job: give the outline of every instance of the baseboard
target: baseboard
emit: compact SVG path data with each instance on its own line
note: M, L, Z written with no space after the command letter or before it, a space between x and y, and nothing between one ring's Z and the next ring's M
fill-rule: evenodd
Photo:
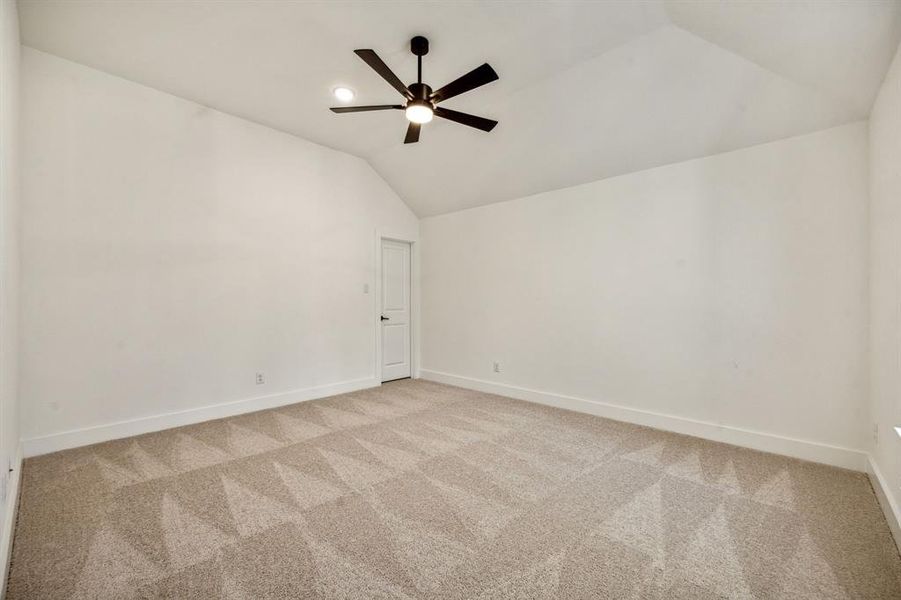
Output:
M871 483L887 521L897 546L901 551L901 506L892 492L892 488L881 472L877 464L871 454L867 461L867 470Z
M264 396L195 408L95 426L26 439L22 441L25 458L126 437L267 409L378 386L380 382L374 378L359 379Z
M426 369L421 369L421 375L424 379L575 411L706 439L858 471L866 471L867 454L862 451L702 421L622 406L600 401L529 389Z
M0 563L2 570L0 574L0 600L5 597L10 564L13 539L17 517L19 494L22 471L23 450L20 443L13 466L12 476L9 480L5 511L6 518L2 524L2 532L0 532Z

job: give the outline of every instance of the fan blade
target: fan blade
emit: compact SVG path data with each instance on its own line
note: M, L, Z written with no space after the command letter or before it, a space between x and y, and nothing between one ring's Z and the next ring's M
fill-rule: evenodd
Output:
M444 86L431 94L430 98L435 104L487 84L500 78L489 64L485 63L475 69Z
M489 132L497 125L497 121L465 113L440 107L434 108L434 115L443 118L472 127Z
M365 62L393 87L404 96L409 99L412 99L412 94L409 90L402 82L380 58L372 49L358 49L353 51Z
M415 143L419 141L421 126L420 124L411 122L408 127L406 135L404 141L405 144L411 143Z
M403 109L403 105L371 105L369 106L339 107L333 107L329 109L336 113L347 113L395 109Z

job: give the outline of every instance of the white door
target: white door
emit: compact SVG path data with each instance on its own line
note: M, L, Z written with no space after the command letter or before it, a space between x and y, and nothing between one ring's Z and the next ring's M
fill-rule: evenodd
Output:
M382 239L381 256L381 308L382 382L411 377L411 329L410 325L411 253L410 244Z

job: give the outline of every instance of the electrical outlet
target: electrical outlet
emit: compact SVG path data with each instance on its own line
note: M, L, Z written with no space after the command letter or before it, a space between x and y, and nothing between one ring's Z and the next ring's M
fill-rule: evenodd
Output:
M265 383L264 373L256 373L256 380L255 378L256 385L261 385Z
M13 472L13 458L8 455L6 462L6 471L0 474L0 503L5 504L9 490L11 475Z
M496 373L500 373L501 371L501 366L499 362L493 362L493 371Z
M8 494L10 475L13 470L13 458L8 456L6 462L6 470L0 476L0 502L5 503Z

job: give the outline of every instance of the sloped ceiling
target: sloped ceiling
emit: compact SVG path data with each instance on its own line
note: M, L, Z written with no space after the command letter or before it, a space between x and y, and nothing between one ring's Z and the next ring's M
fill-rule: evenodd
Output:
M901 37L901 0L722 1L484 2L321 2L278 0L117 0L19 0L23 44L363 157L386 179L419 216L435 215L780 139L865 118ZM355 48L374 48L404 81L415 81L415 58L408 51L409 38L419 33L431 39L431 51L424 60L424 80L436 88L487 60L501 76L499 81L448 101L446 107L498 119L500 123L490 135L438 119L425 126L419 144L403 145L406 122L400 110L339 116L328 111L333 87L346 84L358 93L354 104L396 103L401 97L353 54Z

